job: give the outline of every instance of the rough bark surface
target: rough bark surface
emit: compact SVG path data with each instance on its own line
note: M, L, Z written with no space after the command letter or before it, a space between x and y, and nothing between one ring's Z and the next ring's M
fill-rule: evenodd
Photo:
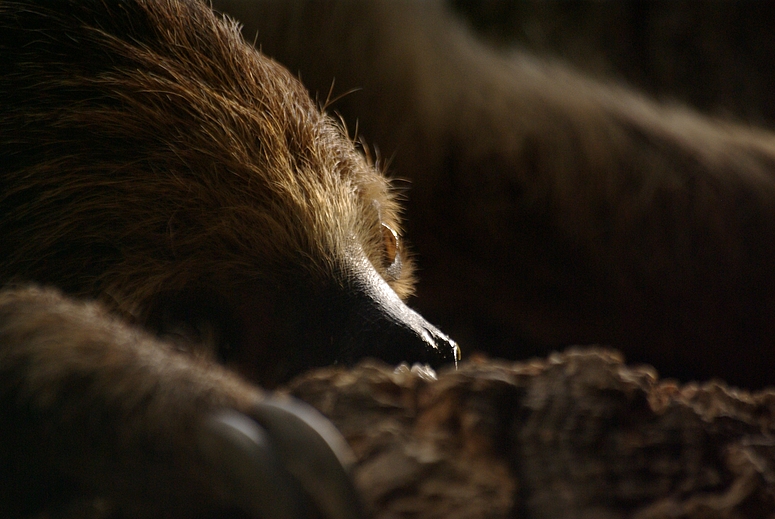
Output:
M660 381L651 367L627 367L619 353L601 349L573 349L522 364L483 360L463 363L457 371L444 371L434 380L417 369L394 369L368 361L351 370L329 368L305 374L288 385L288 391L318 408L339 427L358 455L355 479L372 517L475 518L525 517L536 518L775 518L775 390L747 393L716 382L682 385L670 380Z

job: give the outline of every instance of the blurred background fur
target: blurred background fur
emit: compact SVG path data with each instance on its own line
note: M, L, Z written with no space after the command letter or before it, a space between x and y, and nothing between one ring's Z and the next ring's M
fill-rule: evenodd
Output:
M221 0L216 5L245 23L244 35L299 76L319 102L338 114L375 160L406 190L408 236L417 254L420 282L414 306L459 342L465 355L477 351L496 357L525 358L572 344L609 344L622 350L630 361L654 364L663 375L687 380L720 377L736 385L755 387L772 384L775 355L775 139L770 130L775 116L772 27L775 22L775 4L764 2L559 2L494 0L400 1L299 0L292 2Z

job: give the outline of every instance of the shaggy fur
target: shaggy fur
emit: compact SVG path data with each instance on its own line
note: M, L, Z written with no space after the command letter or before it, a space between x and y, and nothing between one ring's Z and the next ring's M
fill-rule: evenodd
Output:
M248 413L262 397L260 392L221 367L179 352L109 315L100 305L74 302L50 291L30 289L0 292L0 411L3 424L0 428L0 512L5 517L66 517L81 518L114 517L206 517L229 505L228 494L217 473L198 450L197 439L201 418L213 409L228 408Z
M239 39L236 25L216 23L210 12L190 2L129 2L113 8L98 2L64 2L18 7L6 2L1 40L4 75L0 81L2 190L0 281L32 281L58 287L73 295L96 297L119 315L168 335L208 335L214 326L222 351L249 342L275 361L253 361L266 384L288 376L305 364L327 364L336 356L318 354L313 347L300 353L315 359L282 359L288 348L275 343L330 342L337 329L323 329L338 293L366 283L351 273L365 269L382 277L401 298L412 291L412 263L397 241L400 228L394 192L331 120L320 113L300 84L278 65L262 57ZM313 314L316 305L320 314L283 326L273 315ZM356 341L350 339L342 355L358 356ZM400 361L406 350L386 360ZM308 336L319 327L319 337Z
M387 277L380 222L399 230L394 199L384 178L376 174L335 125L317 110L300 84L278 65L257 55L237 38L237 27L214 23L209 13L185 2L133 2L111 12L97 3L85 2L48 14L48 7L28 8L18 26L37 26L44 36L34 41L17 29L3 27L4 80L0 91L3 101L3 217L0 229L6 246L0 269L5 283L13 276L50 283L77 294L110 294L106 301L123 315L145 320L150 301L164 290L182 290L196 282L218 287L247 283L302 267L312 279L329 276L350 246L360 245L366 257ZM400 277L389 282L404 297L412 290L411 263L404 260ZM115 26L78 26L90 16ZM50 64L32 61L50 55Z

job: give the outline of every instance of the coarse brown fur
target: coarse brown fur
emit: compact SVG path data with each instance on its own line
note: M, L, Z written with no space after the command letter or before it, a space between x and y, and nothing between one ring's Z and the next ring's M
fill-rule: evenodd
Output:
M332 121L321 114L301 86L280 65L259 56L236 38L236 27L213 23L202 10L177 2L141 2L123 19L111 19L117 28L83 28L69 44L60 34L31 44L42 48L23 52L60 55L62 63L40 71L18 59L7 74L31 76L20 80L7 79L3 84L5 152L4 157L2 234L6 245L0 269L5 283L14 278L55 285L77 295L98 295L117 312L141 322L147 319L151 301L164 291L179 291L198 283L228 287L263 282L269 271L273 278L299 263L312 279L329 275L353 241L362 246L364 254L385 274L379 222L398 228L396 205L386 180L373 170ZM411 263L405 260L399 279L390 279L392 287L405 297L412 290ZM122 40L113 35L130 24L143 23ZM76 25L79 13L72 12L72 21L53 17L43 22Z
M219 0L214 3L244 22L247 37L258 36L261 49L299 73L312 92L326 92L335 78L336 93L357 90L338 101L335 108L391 161L391 171L412 181L407 218L424 274L416 305L454 334L465 347L515 359L574 343L606 343L622 349L630 360L653 363L665 374L685 379L719 377L746 387L775 384L775 267L775 135L767 131L703 115L676 103L662 103L611 82L591 79L557 60L539 58L521 49L497 50L479 41L441 1L371 2L296 0L279 7L270 1Z
M248 413L262 397L260 392L218 365L176 351L135 327L128 327L97 304L76 302L49 290L29 289L0 292L0 366L0 410L3 422L0 431L0 511L6 517L135 517L206 517L229 504L228 494L216 473L198 449L197 438L201 418L213 409L228 408Z
M47 7L26 7L21 23L38 24L47 38L30 40L29 32L5 29L4 45L6 77L0 88L5 108L2 115L3 155L0 279L3 283L18 280L56 286L72 295L96 297L126 319L167 332L168 322L210 304L242 321L217 323L224 343L252 341L271 355L276 346L265 338L278 305L295 306L302 294L358 283L347 276L361 264L371 264L401 298L412 292L412 264L404 249L387 256L385 228L401 232L394 191L329 118L321 114L298 82L280 66L264 58L239 39L236 25L216 24L209 12L177 2L138 2L107 13L90 12L108 8L86 3L65 14L47 13ZM104 18L112 27L78 27L79 16ZM263 378L266 384L286 376L298 366L281 366ZM29 60L51 58L44 68Z
M401 302L413 291L412 262L397 236L401 233L396 192L335 122L321 112L295 77L242 40L237 24L222 20L199 1L143 0L116 2L58 0L47 3L0 1L0 283L8 287L0 296L0 515L12 516L68 509L76 498L97 499L127 516L206 514L231 503L213 468L204 461L195 441L208 417L222 407L253 415L262 393L234 372L269 387L309 367L373 356L390 361L455 362L458 347ZM68 297L96 299L98 303L77 303ZM30 282L59 290L23 287Z

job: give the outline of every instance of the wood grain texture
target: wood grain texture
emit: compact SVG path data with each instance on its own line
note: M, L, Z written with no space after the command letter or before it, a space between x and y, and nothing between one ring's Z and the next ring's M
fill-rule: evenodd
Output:
M719 382L680 385L670 380L660 380L651 367L627 367L617 351L594 349L576 349L523 363L483 361L466 362L456 371L445 371L434 382L408 370L367 362L351 370L331 368L305 374L288 386L291 393L316 406L340 428L360 459L355 475L356 482L374 518L416 517L435 518L577 517L582 518L771 518L775 508L775 390L753 393L734 390Z

